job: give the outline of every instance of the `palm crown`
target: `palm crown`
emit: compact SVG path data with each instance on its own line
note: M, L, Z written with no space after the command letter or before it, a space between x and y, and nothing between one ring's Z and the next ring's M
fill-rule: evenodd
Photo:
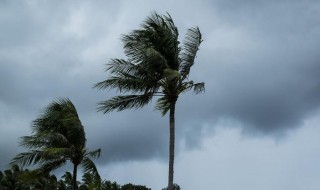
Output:
M77 168L78 165L83 166L84 172L91 172L97 175L99 175L96 167L91 158L95 158L100 156L100 149L93 151L88 151L86 148L86 141L84 129L82 125L75 107L69 99L59 99L61 100L55 101L48 106L40 117L33 121L32 130L33 135L22 137L21 145L31 150L19 154L12 160L12 164L18 164L22 166L35 165L40 167L36 170L40 173L47 173L63 165L68 161L71 161L74 166L74 171L73 176L76 180Z
M157 102L156 109L166 114L170 106L170 102L175 101L180 94L193 88L196 93L204 91L204 83L195 83L188 79L191 67L193 66L197 51L202 41L199 27L191 28L187 32L185 40L181 47L178 38L178 31L170 15L162 16L155 13L148 17L142 25L142 29L133 31L129 34L123 35L122 40L124 44L124 51L128 59L113 59L107 66L107 70L112 74L108 79L98 83L94 86L100 89L111 88L117 88L121 94L129 92L134 94L117 96L107 101L100 102L98 110L106 113L115 110L119 111L130 108L139 108L150 102L153 96L159 96Z

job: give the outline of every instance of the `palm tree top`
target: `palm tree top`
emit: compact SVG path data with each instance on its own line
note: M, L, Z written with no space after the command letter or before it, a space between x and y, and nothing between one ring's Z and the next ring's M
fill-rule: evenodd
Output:
M55 169L60 167L70 161L74 166L74 170L73 175L76 180L77 169L78 165L82 166L85 172L91 172L100 177L97 168L91 158L99 158L101 150L99 149L92 151L86 150L86 140L84 128L80 120L76 109L72 102L67 98L63 99L61 98L55 101L54 101L47 106L39 117L32 122L32 135L21 137L21 141L20 145L29 149L27 152L23 152L15 156L12 160L11 164L18 164L21 166L27 166L34 165L39 167L35 169L39 173L48 173Z
M123 48L127 59L112 59L107 65L106 71L110 72L110 76L108 79L98 83L93 86L99 89L117 89L119 93L123 94L99 103L98 111L105 113L115 110L119 111L132 108L140 108L149 103L154 96L159 96L155 109L160 110L164 116L169 109L169 102L176 99L182 93L192 89L197 93L204 91L204 83L195 83L187 78L190 73L190 69L194 64L197 52L202 41L202 36L198 27L188 29L182 46L178 39L179 35L178 30L169 14L163 15L159 15L154 11L142 24L140 29L134 30L127 34L122 35Z

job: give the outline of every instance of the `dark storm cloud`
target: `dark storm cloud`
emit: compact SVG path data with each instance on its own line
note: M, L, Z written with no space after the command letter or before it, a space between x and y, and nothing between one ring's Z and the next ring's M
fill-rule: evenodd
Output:
M95 112L94 108L95 100L90 97L91 87L96 80L95 75L91 71L95 69L94 63L95 59L90 59L92 66L86 66L84 61L89 61L85 56L91 57L89 49L94 44L95 45L110 31L104 23L109 21L110 17L103 15L104 11L108 11L116 15L118 5L107 3L87 4L83 2L76 4L70 4L66 2L54 2L22 1L18 2L8 1L1 1L0 12L0 85L2 90L0 92L0 117L1 151L0 164L1 169L5 167L13 156L19 151L18 146L19 137L30 134L30 124L50 102L59 97L70 97L80 107L86 107L91 109L84 109L83 113L90 112ZM105 10L95 10L100 6L104 6ZM88 35L92 34L91 28L94 32L94 35L88 39ZM100 59L98 64L103 63L103 58ZM79 105L79 101L83 106ZM90 14L94 11L95 14ZM88 80L90 77L92 81ZM78 88L82 86L85 88ZM85 100L89 99L93 101Z
M164 13L169 11L180 31L182 40L187 28L198 25L203 34L204 41L200 48L195 65L192 69L190 79L206 83L206 93L195 96L191 94L181 95L177 107L177 145L184 144L192 148L197 147L202 136L212 134L214 127L222 122L240 124L247 133L257 132L273 135L299 126L307 116L319 108L320 67L318 54L320 39L319 3L315 1L237 1L199 1L199 3L169 2L160 5L157 1L144 2L144 6L136 8L135 3L120 1L116 3L98 1L91 3L83 1L77 4L54 1L22 1L18 3L11 1L0 1L0 66L0 100L1 110L0 133L2 141L10 146L1 146L1 154L13 155L19 137L30 133L30 124L41 112L44 107L57 97L69 97L76 106L87 133L88 145L91 149L102 148L103 156L98 162L107 163L118 161L143 160L154 158L166 159L168 146L168 119L157 112L153 112L153 103L138 111L133 110L105 115L96 112L96 103L114 95L114 91L98 91L92 88L93 84L106 78L108 74L103 72L105 64L112 58L123 58L120 35L137 28L144 18L154 10ZM7 162L8 158L1 157L0 163ZM15 122L19 117L24 118L19 122ZM191 16L189 11L196 11Z
M150 114L152 110L150 107L143 110L131 111L126 111L122 113L107 115L105 120L97 127L95 132L92 131L88 133L88 144L93 148L97 146L101 147L103 151L103 159L99 160L98 162L106 163L135 160L147 160L151 158L166 159L166 155L168 143L166 142L168 135L167 123L156 113ZM87 127L88 132L91 127ZM139 113L132 113L137 112Z
M219 25L220 22L209 24L221 32L211 31L203 36L207 36L199 53L197 73L193 73L197 79L205 79L207 92L200 101L201 106L197 109L202 113L198 115L205 121L209 119L218 120L222 118L235 120L241 123L246 132L258 132L275 134L300 125L307 116L319 108L320 104L319 96L320 78L316 76L320 71L319 63L320 57L317 51L320 47L320 21L316 18L320 17L319 3L313 3L284 1L268 3L264 2L227 6L223 3L217 9L219 17L225 25Z

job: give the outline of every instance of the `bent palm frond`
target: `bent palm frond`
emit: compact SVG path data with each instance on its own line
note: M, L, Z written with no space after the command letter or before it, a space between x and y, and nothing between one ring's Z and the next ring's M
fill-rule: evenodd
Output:
M83 168L84 173L90 172L91 173L95 176L99 177L100 178L99 172L98 171L93 161L94 160L92 160L88 157L84 157L83 162L82 160L81 165Z
M97 149L86 153L86 155L87 155L93 158L99 158L101 154L101 149Z
M43 151L33 150L34 151L20 153L15 156L12 160L10 164L11 165L13 165L17 164L22 167L30 165L35 165L39 163L45 162L46 158L46 157Z
M199 93L205 92L205 83L203 82L199 83L197 83L193 85L194 91L194 93L198 94Z
M185 39L182 52L181 55L181 61L179 70L183 78L183 79L187 78L190 72L190 70L194 63L194 61L196 57L197 52L202 41L202 36L198 27L194 27L196 28L190 28L187 33Z
M147 104L151 101L153 95L154 94L150 92L140 95L133 95L117 96L110 99L106 101L103 101L99 103L98 111L100 111L104 113L107 113L114 110L121 111L125 109L138 108L140 108Z

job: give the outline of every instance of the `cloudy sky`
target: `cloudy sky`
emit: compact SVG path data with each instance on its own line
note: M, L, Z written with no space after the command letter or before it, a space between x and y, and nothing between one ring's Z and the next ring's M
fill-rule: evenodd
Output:
M161 14L170 13L179 29L181 42L187 29L198 25L204 38L190 77L195 81L206 82L206 94L195 95L191 93L182 95L178 101L176 121L177 128L175 174L175 181L185 190L203 189L237 190L320 190L320 164L320 62L320 1L312 0L282 0L278 1L248 0L242 1L230 0L168 1L152 0L120 1L51 1L30 0L20 1L0 0L0 166L0 170L6 169L11 158L24 149L18 146L20 136L31 135L30 124L50 102L60 97L69 97L77 108L87 134L88 145L91 149L102 148L102 157L96 162L104 179L114 180L121 184L128 183L142 184L157 190L167 185L168 139L168 118L153 110L153 103L142 109L111 113L106 115L96 112L97 102L114 96L116 91L99 91L91 87L109 76L104 71L105 65L112 58L124 58L120 36L138 28L144 19L154 11Z

